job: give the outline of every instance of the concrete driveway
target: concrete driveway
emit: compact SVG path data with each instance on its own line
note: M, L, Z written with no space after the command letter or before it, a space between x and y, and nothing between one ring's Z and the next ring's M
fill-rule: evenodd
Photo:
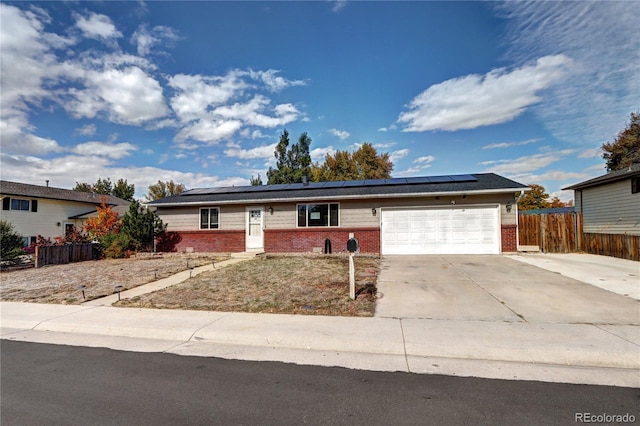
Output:
M449 320L525 322L576 323L610 325L640 325L640 301L614 293L550 271L500 255L422 255L418 256L386 256L382 259L378 285L379 297L375 317L421 318Z

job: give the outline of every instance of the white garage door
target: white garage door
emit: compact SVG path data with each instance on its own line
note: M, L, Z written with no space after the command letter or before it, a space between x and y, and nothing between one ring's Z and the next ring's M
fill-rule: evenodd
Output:
M382 254L499 254L499 211L497 206L466 207L429 208L382 209Z

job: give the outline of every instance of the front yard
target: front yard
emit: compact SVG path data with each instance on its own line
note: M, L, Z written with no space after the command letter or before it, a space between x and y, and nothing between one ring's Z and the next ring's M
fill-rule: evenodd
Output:
M363 292L353 301L349 299L348 258L344 256L261 256L256 259L229 266L221 270L203 273L182 283L158 291L118 302L115 306L154 308L270 313L307 314L345 316L372 316L375 310L375 298L373 294ZM380 259L372 257L356 257L356 282L361 289L368 283L375 286Z
M118 302L115 306L130 307L274 313L346 316L372 316L375 310L375 288L379 265L379 257L355 256L357 289L371 289L371 293L363 292L353 301L349 299L348 256L301 255L281 256L262 255L250 260L202 274L162 290ZM0 300L7 301L70 304L83 303L82 286L87 300L113 294L117 285L122 285L124 290L139 286L184 270L213 262L218 263L229 258L226 254L193 253L144 255L127 259L91 261L0 273Z
M190 268L228 259L229 255L200 253L188 254L175 254L163 253L153 255L143 254L127 259L109 259L48 266L36 269L34 268L1 272L0 277L0 299L4 301L69 304L79 304L83 302L82 291L79 287L84 284L86 301L115 293L116 285L122 285L124 290L136 287Z

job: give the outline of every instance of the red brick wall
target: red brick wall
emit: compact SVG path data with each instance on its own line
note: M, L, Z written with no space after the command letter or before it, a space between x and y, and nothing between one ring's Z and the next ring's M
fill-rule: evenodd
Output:
M502 252L517 252L517 225L513 224L514 225L501 225Z
M179 252L184 252L187 247L192 247L194 252L245 252L245 230L220 230L218 231L188 231L174 232L175 238L170 247L157 248L161 250Z
M361 253L369 253L380 254L380 232L379 228L364 228L350 229L328 228L299 228L297 229L291 229L265 230L264 248L266 253L283 252L312 252L314 248L320 247L324 252L325 241L326 237L330 239L333 253L342 252L346 252L347 241L349 238L349 233L354 233L355 238L358 239Z

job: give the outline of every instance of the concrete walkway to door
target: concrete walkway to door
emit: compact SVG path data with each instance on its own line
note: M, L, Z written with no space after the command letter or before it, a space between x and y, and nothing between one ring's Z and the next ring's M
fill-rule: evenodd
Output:
M378 285L379 296L375 316L380 317L472 321L523 322L574 324L593 324L635 326L640 324L640 314L638 301L529 264L498 255L421 255L417 256L386 256L382 259Z

